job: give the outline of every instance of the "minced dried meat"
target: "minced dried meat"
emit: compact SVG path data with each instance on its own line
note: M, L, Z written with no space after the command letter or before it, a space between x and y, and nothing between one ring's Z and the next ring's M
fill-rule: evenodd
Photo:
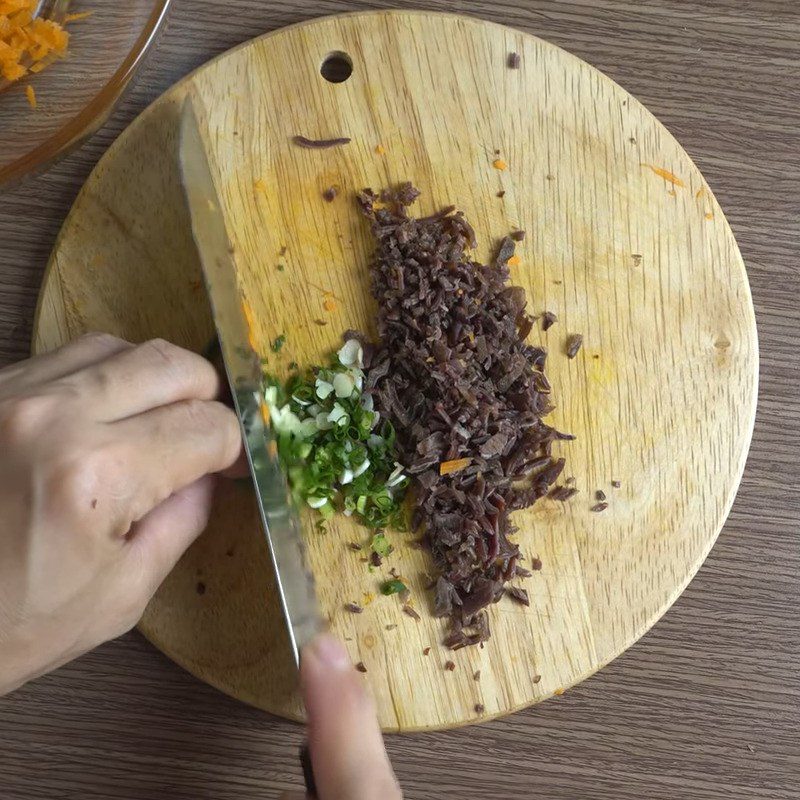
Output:
M567 339L566 352L568 358L573 359L575 358L583 343L583 336L580 334L573 334Z
M379 343L365 351L366 385L380 414L394 424L399 460L412 478L413 510L410 527L423 534L439 574L435 582L434 615L450 619L446 642L453 649L486 641L490 634L485 608L502 597L508 580L526 574L518 546L510 538L515 531L509 512L529 506L549 493L566 463L551 452L554 441L575 438L547 426L541 419L552 409L550 384L543 374L547 351L524 342L533 322L525 312L525 290L509 285L508 259L514 255L515 239L504 237L491 266L478 263L466 253L476 245L474 232L462 213L449 206L426 218L412 218L406 210L420 193L408 183L392 191L359 193L359 201L378 243L371 266L372 293L378 304ZM525 594L510 591L520 602Z

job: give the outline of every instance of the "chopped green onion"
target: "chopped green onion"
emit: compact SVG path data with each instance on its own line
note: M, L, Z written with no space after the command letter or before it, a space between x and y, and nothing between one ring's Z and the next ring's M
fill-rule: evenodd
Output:
M265 374L264 394L277 440L279 457L285 466L292 494L297 503L317 509L321 514L320 526L337 511L356 516L362 523L379 530L372 539L372 550L382 556L388 555L392 548L381 530L388 527L404 530L403 492L409 480L396 460L395 435L394 428L374 411L372 395L364 395L363 351L359 343L350 339L327 366L294 372L285 385ZM275 340L279 350L286 338L282 336Z
M407 587L400 579L393 579L383 583L380 588L381 594L388 596L406 591Z
M276 353L280 352L286 341L286 334L281 334L272 341L271 346L271 350Z

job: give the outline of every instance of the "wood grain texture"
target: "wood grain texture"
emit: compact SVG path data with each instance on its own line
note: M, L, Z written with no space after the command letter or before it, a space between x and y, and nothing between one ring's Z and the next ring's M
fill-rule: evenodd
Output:
M742 488L724 532L699 575L657 627L623 657L566 696L498 722L463 731L388 738L389 750L410 798L461 797L465 791L502 798L795 798L800 759L797 716L800 688L794 655L800 647L797 531L800 428L796 388L800 375L796 350L798 274L795 266L800 208L797 63L800 26L795 3L712 1L700 7L675 0L643 3L578 1L514 4L459 3L457 8L516 25L565 47L602 69L637 96L675 133L700 166L731 221L747 263L758 316L762 361L759 418ZM193 680L132 633L0 702L0 784L8 797L273 798L299 779L294 758L301 730L237 703ZM66 210L95 160L132 117L182 74L234 43L314 13L362 8L367 4L325 3L314 9L243 0L221 25L218 3L180 4L155 60L111 123L87 147L41 178L4 196L0 216L0 353L6 362L23 357L28 349L32 313L42 269Z
M532 601L528 609L506 600L488 610L493 637L488 646L449 653L441 645L445 625L431 617L425 588L430 558L395 534L396 554L372 575L347 543L366 540L366 531L344 516L333 521L328 536L314 532L312 511L304 513L306 541L324 615L349 647L354 662L362 662L385 730L436 729L507 713L564 690L606 664L636 640L670 605L696 571L717 535L739 484L755 412L757 365L755 322L744 265L724 216L696 168L668 132L637 101L588 65L542 40L484 21L428 13L398 12L332 17L279 31L226 54L165 95L118 139L89 178L62 230L44 284L34 344L37 353L51 349L85 331L103 329L135 342L157 335L201 351L212 336L194 247L190 238L176 165L176 112L188 91L201 109L244 297L254 312L261 354L284 332L288 342L269 362L281 374L289 362L321 363L347 329L375 330L367 270L372 237L354 202L354 191L410 178L422 191L421 215L455 200L477 230L479 260L488 261L499 237L515 226L528 231L511 278L525 288L533 308L557 312L559 323L537 337L550 351L549 370L557 405L551 424L578 435L563 451L582 494L570 504L547 500L514 515L522 552L540 557L545 567L525 583ZM221 491L209 528L159 590L139 626L149 639L191 672L234 696L283 716L300 717L301 708L266 549L248 488L232 484ZM416 623L377 591L393 567L404 576L423 615ZM330 52L345 52L353 59L353 76L333 85L320 77L319 66ZM291 143L297 131L312 138L352 137L348 146L315 152ZM566 337L581 330L586 344L573 362L564 357ZM598 487L610 497L606 513L591 513ZM332 184L341 192L331 204L321 195ZM343 609L352 600L365 604L360 616ZM506 66L512 50L522 56L519 70ZM337 298L335 311L323 307L327 296ZM509 168L494 168L497 151Z

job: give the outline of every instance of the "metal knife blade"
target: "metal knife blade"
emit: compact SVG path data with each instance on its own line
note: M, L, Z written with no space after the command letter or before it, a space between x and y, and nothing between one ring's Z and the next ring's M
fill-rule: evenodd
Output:
M254 345L249 315L238 284L237 273L221 207L213 181L207 155L191 99L187 96L183 106L180 133L179 159L184 189L190 212L193 236L199 254L228 380L242 431L264 531L270 550L294 658L298 665L300 649L324 627L316 599L313 578L306 566L299 519L291 499L285 475L278 461L277 447L268 422L268 415L261 391L261 361Z

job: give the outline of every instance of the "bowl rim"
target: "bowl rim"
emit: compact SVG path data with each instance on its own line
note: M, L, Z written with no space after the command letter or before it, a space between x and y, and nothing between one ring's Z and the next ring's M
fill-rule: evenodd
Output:
M0 167L0 190L6 189L23 178L43 171L59 158L76 148L100 128L109 117L114 107L155 42L165 21L173 0L157 0L144 27L120 65L94 97L76 114L41 143L16 160Z

